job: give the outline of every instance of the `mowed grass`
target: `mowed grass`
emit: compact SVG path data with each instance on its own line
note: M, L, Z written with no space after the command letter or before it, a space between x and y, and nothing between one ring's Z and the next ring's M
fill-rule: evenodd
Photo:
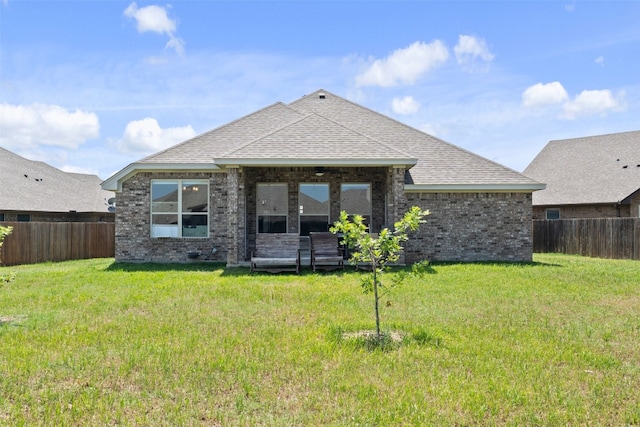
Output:
M533 264L434 264L430 274L410 279L382 299L381 319L383 329L403 332L405 338L395 349L373 350L343 337L343 333L374 328L373 296L361 294L359 272L289 275L250 274L247 269L226 269L218 265L124 265L105 259L0 268L0 274L15 273L15 280L0 287L0 425L537 425L640 425L640 262L603 260L557 255L536 255Z

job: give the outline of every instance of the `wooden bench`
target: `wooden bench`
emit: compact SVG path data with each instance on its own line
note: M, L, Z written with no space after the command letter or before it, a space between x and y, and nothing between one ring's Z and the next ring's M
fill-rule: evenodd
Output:
M251 255L251 271L263 271L275 273L286 271L294 271L299 274L300 267L299 235L295 233L258 233L256 236L256 248Z
M344 269L344 250L339 247L339 239L337 235L329 232L310 232L310 260L313 271L320 269Z

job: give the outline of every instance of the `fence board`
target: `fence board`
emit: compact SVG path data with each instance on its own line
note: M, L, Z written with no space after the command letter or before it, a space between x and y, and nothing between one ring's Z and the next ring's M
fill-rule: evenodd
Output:
M535 220L533 222L533 240L534 252L552 252L613 259L631 259L640 260L640 218L598 218L594 219Z
M115 255L115 223L87 222L3 222L2 225L14 227L12 233L4 239L4 243L0 251L0 265L13 265L66 260L111 257Z

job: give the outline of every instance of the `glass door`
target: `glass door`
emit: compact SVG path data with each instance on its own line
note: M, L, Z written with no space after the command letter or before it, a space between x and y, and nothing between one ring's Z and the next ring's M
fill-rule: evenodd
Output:
M299 213L300 235L304 236L308 236L310 232L325 232L329 230L329 183L301 183L299 189Z

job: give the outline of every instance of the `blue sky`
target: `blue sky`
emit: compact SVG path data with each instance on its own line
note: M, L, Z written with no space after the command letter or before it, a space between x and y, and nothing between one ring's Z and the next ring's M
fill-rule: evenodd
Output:
M0 146L30 159L41 160L66 171L98 174L103 179L141 158L279 101L288 102L322 88L521 172L549 140L636 130L640 129L640 1L331 1L221 1L177 0L165 2L123 1L0 0Z

